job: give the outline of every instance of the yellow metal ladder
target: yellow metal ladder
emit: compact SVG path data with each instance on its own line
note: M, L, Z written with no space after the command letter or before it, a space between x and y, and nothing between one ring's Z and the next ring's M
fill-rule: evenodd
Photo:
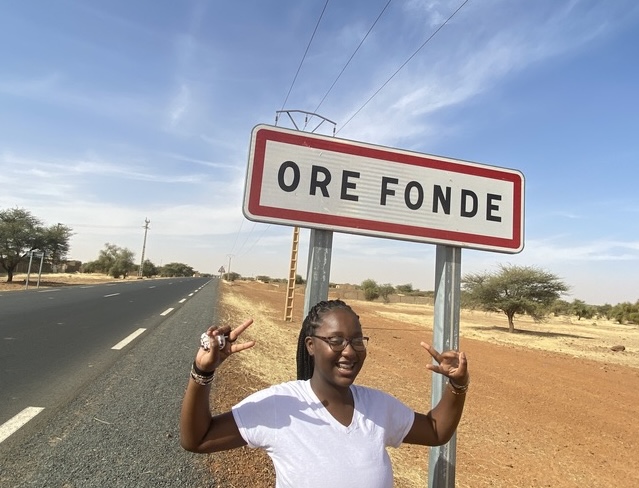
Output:
M293 233L293 238L290 263L287 290L284 318L285 321L292 321L294 296L295 292L297 264L298 260L299 236L299 227L295 226Z

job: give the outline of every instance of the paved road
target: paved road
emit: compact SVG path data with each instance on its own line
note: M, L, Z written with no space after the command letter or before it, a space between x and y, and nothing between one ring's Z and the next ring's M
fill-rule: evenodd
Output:
M45 409L24 427L0 444L0 487L104 487L215 486L204 464L206 457L185 452L179 445L179 408L200 333L216 319L217 280L213 279L195 293L205 282L191 282L193 295L177 308L123 349L115 352L119 357L103 372L95 375L64 405ZM33 398L37 398L38 392L32 391Z
M121 355L112 347L123 347L121 342L135 333L143 333L151 330L166 317L161 314L180 306L180 299L186 299L195 288L207 282L206 278L177 278L131 281L90 286L55 288L6 293L0 296L0 415L0 426L27 407L52 408L72 397L80 387L115 361Z

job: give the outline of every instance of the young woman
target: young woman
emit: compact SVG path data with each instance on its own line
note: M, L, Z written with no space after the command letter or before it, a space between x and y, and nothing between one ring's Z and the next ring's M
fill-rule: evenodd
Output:
M438 364L426 364L427 369L448 377L448 384L438 405L426 414L416 413L388 393L353 384L365 361L368 338L364 336L358 315L342 300L322 301L313 307L304 321L299 337L297 357L298 380L275 385L250 395L226 413L212 416L209 407L210 384L215 371L228 356L255 346L254 341L235 343L237 339L253 322L248 320L234 330L229 327L209 328L207 335L214 347L198 349L182 406L180 429L182 446L189 451L207 453L245 446L264 449L272 459L276 474L276 487L296 487L363 486L372 488L393 487L392 467L385 447L398 447L402 442L432 446L445 444L453 435L461 418L469 379L466 356L463 352L451 351L439 353L431 345L420 343Z

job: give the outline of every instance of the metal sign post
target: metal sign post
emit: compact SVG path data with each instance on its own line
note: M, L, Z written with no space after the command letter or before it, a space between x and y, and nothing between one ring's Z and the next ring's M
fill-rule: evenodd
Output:
M39 270L36 289L39 289L40 280L42 272L43 262L44 256L44 252L40 251L41 252L35 251L30 251L30 256L29 263L25 285L25 290L28 289L29 285L31 269L33 259L34 255L40 255L40 261Z
M330 269L332 253L332 246L333 232L325 230L311 229L308 260L307 267L307 287L304 302L304 316L306 316L310 310L315 304L328 298L328 294L330 277Z
M459 330L461 283L461 248L457 247L437 245L436 250L435 293L433 337L433 345L438 351L455 350L459 349ZM429 488L451 488L455 486L456 442L456 433L450 441L442 446L431 447L429 453L429 472L428 484ZM431 405L434 407L440 400L443 394L446 382L446 378L440 374L432 373Z

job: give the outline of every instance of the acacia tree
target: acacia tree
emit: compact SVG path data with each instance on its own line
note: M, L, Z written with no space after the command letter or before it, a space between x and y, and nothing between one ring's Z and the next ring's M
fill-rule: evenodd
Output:
M542 320L548 312L551 305L564 293L568 291L569 287L555 275L535 267L507 265L500 265L498 272L469 274L462 278L462 286L469 304L487 311L502 312L508 317L509 332L514 332L514 315L519 314L528 314L535 320Z
M0 211L0 265L7 273L7 282L12 282L15 270L20 263L33 251L40 251L45 253L45 260L54 264L59 264L66 256L69 250L69 240L72 234L71 228L60 224L49 227L45 227L42 222L28 211L21 208Z
M386 284L383 284L379 286L379 296L381 296L385 303L388 303L390 299L389 296L395 292L395 288L389 283Z
M42 237L43 243L43 247L45 250L45 260L51 264L55 273L57 267L66 259L70 248L70 238L73 234L72 229L71 228L60 223L56 224L44 229Z
M406 283L408 284L398 285L395 287L398 293L410 294L414 291L412 283Z
M131 271L135 269L134 256L135 254L127 248L122 248L114 244L106 243L104 249L99 252L98 259L90 262L83 266L84 272L101 272L117 278L120 276L126 278Z
M565 300L558 299L551 306L550 310L555 316L566 315L570 315L572 312L572 307L570 303Z
M143 262L142 269L142 276L145 277L151 277L156 275L160 272L159 271L158 267L153 263L149 260L147 259Z
M587 304L584 300L574 299L571 305L571 310L573 314L577 316L578 320L582 318L590 319L594 316L596 312L595 308Z
M360 286L364 293L365 300L370 301L377 299L380 295L380 291L379 286L375 280L367 279L362 282Z
M623 302L618 304L614 306L610 312L611 316L620 324L628 323L639 324L639 299L634 304L627 302Z
M165 265L160 268L160 276L165 277L189 277L195 275L195 270L191 267L183 263L172 262Z

